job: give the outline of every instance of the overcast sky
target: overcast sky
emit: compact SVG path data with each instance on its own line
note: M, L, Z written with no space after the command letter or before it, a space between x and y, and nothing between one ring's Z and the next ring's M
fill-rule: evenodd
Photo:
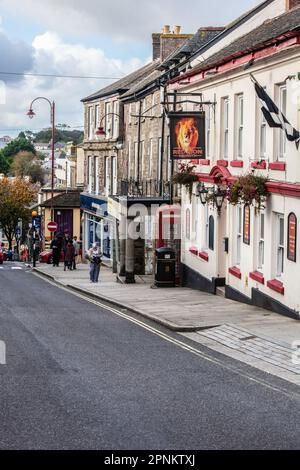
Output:
M191 0L187 2L179 0L16 0L0 0L0 72L40 73L66 75L121 77L149 61L151 56L151 32L159 32L164 24L181 25L184 33L193 33L201 26L224 25L261 1L257 0ZM57 122L66 123L75 127L83 125L81 98L109 84L108 80L59 79L30 77L8 77L0 74L0 122L0 136L7 134L12 136L24 129L39 129L49 125L49 111L43 103L38 105L36 118L29 122L25 115L31 100L37 96L43 95L57 102Z

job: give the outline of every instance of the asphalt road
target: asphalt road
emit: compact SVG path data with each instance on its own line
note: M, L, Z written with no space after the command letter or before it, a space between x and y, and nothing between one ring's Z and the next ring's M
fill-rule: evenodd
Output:
M280 380L187 341L186 345L190 345L200 350L200 356L172 342L186 340L159 327L159 332L169 335L169 340L109 311L50 284L26 270L13 270L6 266L0 273L0 340L5 341L7 349L7 365L0 365L0 449L203 449L296 449L300 447L299 427L300 409L300 394L296 386Z

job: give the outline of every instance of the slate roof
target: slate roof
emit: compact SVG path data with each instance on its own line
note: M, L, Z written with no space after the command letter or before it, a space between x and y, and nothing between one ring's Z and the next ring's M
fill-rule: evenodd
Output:
M147 64L134 72L98 91L80 101L85 102L91 101L95 99L111 95L117 93L122 93L126 92L129 88L139 82L144 76L149 74L153 72L159 63L159 59Z
M246 53L275 42L275 40L281 36L288 35L293 31L300 29L300 8L296 8L275 18L270 19L266 21L260 26L233 42L204 61L198 66L194 68L191 72L186 74L187 76L193 74L198 71L210 68L216 65L220 65L228 60L229 57L235 57L240 56Z
M222 27L201 27L192 38L188 39L182 46L178 48L166 58L166 60L157 67L162 70L166 69L183 58L187 58L222 32L226 28Z
M80 208L80 193L77 191L68 191L53 197L53 207L58 208ZM41 207L45 207L47 208L51 207L51 198L41 204Z

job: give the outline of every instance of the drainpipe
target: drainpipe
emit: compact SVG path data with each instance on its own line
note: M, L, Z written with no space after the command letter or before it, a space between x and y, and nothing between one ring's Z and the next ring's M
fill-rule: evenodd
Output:
M138 146L137 165L137 177L138 183L140 180L140 152L141 134L141 120L142 104L142 100L140 100L139 105L139 110L138 129Z
M172 183L170 186L170 204L173 205L174 195L174 187ZM174 161L172 158L171 163L171 181L173 180L174 172ZM174 100L173 107L173 111L176 112L176 107L177 101L176 90L174 93Z
M163 110L162 120L161 139L160 158L160 180L159 184L160 190L160 197L164 196L163 195L163 172L164 154L164 150L165 124L166 120L165 116L165 112ZM164 88L164 96L165 94L165 86Z

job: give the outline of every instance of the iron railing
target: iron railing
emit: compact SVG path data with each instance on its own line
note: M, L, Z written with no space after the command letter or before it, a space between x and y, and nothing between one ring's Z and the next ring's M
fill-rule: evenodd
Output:
M126 196L134 198L151 197L161 198L166 199L170 199L170 191L171 187L170 182L161 180L154 180L150 179L146 180L136 180L132 178L128 179L123 179L118 182L118 196Z

